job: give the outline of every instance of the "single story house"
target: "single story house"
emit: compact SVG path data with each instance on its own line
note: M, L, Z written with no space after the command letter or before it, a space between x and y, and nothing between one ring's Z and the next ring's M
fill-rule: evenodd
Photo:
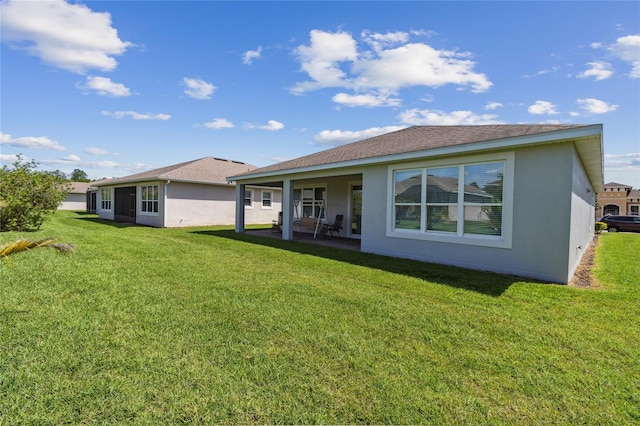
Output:
M70 189L67 196L63 201L58 208L58 210L78 210L78 211L86 209L86 196L88 190L91 185L91 182L69 182Z
M257 168L242 162L210 157L195 160L118 178L92 182L92 187L97 188L96 211L100 218L122 222L128 222L155 227L175 227L221 225L233 225L236 207L235 189L234 185L226 181L225 177L231 174L250 171ZM281 188L251 186L244 189L244 197L240 202L248 224L269 224L278 219L278 214L281 209Z
M361 251L513 275L566 284L570 281L594 235L595 194L603 188L603 125L541 125L415 126L265 167L229 176L228 180L236 182L236 200L242 200L247 189L254 185L283 189L283 216L282 239L293 240L295 225L303 217L319 218L324 222L332 222L335 215L343 214L345 226L340 236L361 239ZM237 208L236 213L236 232L243 232L247 218L245 209Z

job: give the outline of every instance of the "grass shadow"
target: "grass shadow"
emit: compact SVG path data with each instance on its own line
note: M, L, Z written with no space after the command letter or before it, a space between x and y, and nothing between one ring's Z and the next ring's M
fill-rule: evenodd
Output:
M140 227L145 226L134 223L126 222L118 222L110 220L97 218L95 215L91 214L94 217L85 217L81 216L74 219L81 220L96 223L113 227L117 228Z
M452 287L472 291L497 298L504 293L512 284L523 281L522 278L501 274L472 270L463 268L392 257L300 242L255 235L248 233L237 233L233 230L201 230L192 232L196 234L229 239L276 248L302 254L311 255L381 270ZM526 282L533 282L529 278Z

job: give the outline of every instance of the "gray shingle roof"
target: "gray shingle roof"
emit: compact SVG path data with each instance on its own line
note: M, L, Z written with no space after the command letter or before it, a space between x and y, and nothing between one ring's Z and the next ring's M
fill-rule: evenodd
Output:
M70 186L70 193L86 193L89 187L92 186L92 182L69 182Z
M227 184L226 177L233 174L244 173L256 169L256 166L250 165L242 162L223 159L212 157L206 157L199 159L151 170L119 178L102 180L97 182L93 182L91 186L101 186L118 184L130 182L136 182L152 180L169 180L216 184Z
M486 141L490 141L571 129L589 126L583 125L518 124L520 125L485 125L451 126L415 126L392 132L283 162L253 170L248 173L239 174L231 177L235 177L297 169L307 167L407 153L450 147Z

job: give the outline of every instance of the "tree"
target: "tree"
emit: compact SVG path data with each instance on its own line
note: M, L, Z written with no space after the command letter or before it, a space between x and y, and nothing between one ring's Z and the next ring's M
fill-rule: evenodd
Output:
M90 182L90 178L89 180L87 173L80 169L74 169L70 176L70 180L76 182Z
M68 179L66 174L58 169L57 169L53 171L49 171L43 172L47 174L48 174L61 181L67 181Z
M11 231L30 231L39 229L42 224L58 207L66 197L70 189L69 185L59 177L46 172L37 170L37 164L33 161L25 162L19 155L17 160L13 164L13 169L9 169L5 164L0 170L0 232Z

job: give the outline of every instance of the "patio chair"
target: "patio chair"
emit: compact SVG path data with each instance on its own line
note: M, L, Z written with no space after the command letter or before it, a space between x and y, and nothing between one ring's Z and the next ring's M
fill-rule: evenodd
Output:
M336 215L336 216L333 224L323 224L322 228L322 232L325 234L330 235L328 236L333 237L334 232L338 234L338 237L342 228L342 224L344 216L341 214Z
M281 210L278 214L278 218L277 221L275 220L272 221L272 229L271 231L275 233L276 232L280 232L282 229L283 217L283 213Z

